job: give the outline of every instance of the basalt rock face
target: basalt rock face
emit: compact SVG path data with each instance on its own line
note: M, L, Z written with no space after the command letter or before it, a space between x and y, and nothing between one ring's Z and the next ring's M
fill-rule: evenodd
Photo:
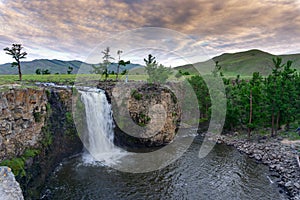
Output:
M143 84L137 85L137 83L131 83L121 87L116 86L112 92L112 101L113 115L116 123L115 134L115 142L121 146L138 147L155 147L164 145L170 143L174 138L179 125L181 114L181 110L176 97L170 89L156 84Z
M29 162L27 169L28 173L34 178L24 177L20 180L21 185L25 186L23 192L26 199L40 199L40 192L43 187L47 177L57 165L59 163L68 157L81 152L83 147L81 140L78 136L72 116L72 91L65 89L52 89L50 93L48 93L48 103L51 108L45 120L45 123L42 130L42 134L44 135L44 139L42 142L43 147L40 154L35 157L32 162Z
M43 186L48 175L50 174L57 164L67 157L82 151L82 143L77 134L72 116L72 91L68 89L47 88L41 89L24 89L16 88L0 93L0 112L3 112L0 116L0 162L4 163L8 161L21 161L21 165L16 169L13 168L17 181L20 183L25 199L40 199L39 193ZM35 152L33 156L27 152Z
M46 112L47 97L44 90L40 90L27 88L28 89L11 89L8 91L0 93L0 160L9 159L23 154L26 148L30 147L35 148L39 148L39 142L42 138L41 130L44 124Z

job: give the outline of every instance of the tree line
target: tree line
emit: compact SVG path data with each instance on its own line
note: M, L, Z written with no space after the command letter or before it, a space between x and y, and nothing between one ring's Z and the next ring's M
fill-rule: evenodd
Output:
M258 72L254 72L251 78L247 80L242 78L238 75L235 79L226 78L221 74L224 83L227 100L227 110L224 128L231 131L242 130L246 130L250 138L252 131L264 128L270 128L270 132L271 136L275 136L280 128L284 125L286 130L290 129L290 124L294 122L299 124L300 116L300 74L296 70L292 68L292 61L288 61L284 64L281 58L278 57L273 59L274 66L270 75L264 77ZM193 76L188 80L193 87L198 98L199 107L202 118L209 118L210 114L211 103L209 91L202 77L198 76ZM217 71L221 69L217 63L216 67ZM219 72L213 71L215 75Z

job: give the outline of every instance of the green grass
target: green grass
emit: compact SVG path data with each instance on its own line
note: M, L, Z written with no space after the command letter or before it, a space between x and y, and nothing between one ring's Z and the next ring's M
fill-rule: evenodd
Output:
M28 74L24 74L21 83L18 79L18 75L0 75L0 92L5 92L12 88L30 88L39 89L39 86L33 84L37 82L49 82L58 84L63 85L70 85L95 86L99 80L104 81L104 77L100 75L94 74L72 74L44 75ZM139 75L135 74L128 74L128 81L142 81L146 82L148 78L148 75L142 74ZM172 73L168 79L168 81L174 82L186 80L190 78L195 75L186 75L179 78L179 79L175 77L175 73ZM109 81L115 81L117 75L110 75L108 78ZM126 78L126 75L119 75L119 81L124 82ZM248 79L251 77L245 76L240 76L241 79ZM226 76L226 78L237 78L234 76Z
M104 80L104 77L100 75L94 74L72 74L44 75L28 74L24 74L22 77L22 82L19 81L18 75L0 75L0 85L4 86L10 84L17 84L24 85L37 82L51 82L61 84L72 85L75 83L83 81L83 82ZM134 74L130 74L129 76L128 74L128 80L131 81L146 81L148 77L148 76L144 74L138 75ZM114 80L116 79L116 75L110 75L107 80ZM119 76L119 80L124 81L125 81L126 77L124 74L123 76ZM175 75L171 75L169 79L170 80L178 80L173 76Z
M294 131L289 131L284 133L283 132L284 136L285 136L290 140L300 140L300 138L299 134Z
M22 77L22 82L19 81L18 75L0 75L0 85L9 84L23 84L35 82L46 82L65 83L70 83L75 81L76 75L72 74L68 75L69 74L55 75L42 75L28 74L24 74Z
M5 85L9 86L9 84L13 84L26 85L31 84L37 82L51 82L59 84L69 85L73 85L74 83L83 82L83 83L91 81L95 81L104 80L104 76L96 74L56 74L44 75L28 74L24 74L22 77L22 82L19 81L19 79L18 75L0 75L0 85L3 85L0 89L5 89ZM134 70L133 73L129 72L128 79L130 81L147 81L148 75L144 74L145 73L137 74L136 74ZM178 79L175 77L176 71L175 71L169 76L168 81L176 81L190 78L195 74L193 73L190 75L182 76L182 77ZM230 72L225 74L226 79L227 78L236 78L236 74L232 72ZM126 75L119 75L119 80L121 81L125 81L126 77ZM116 75L109 75L108 80L113 80L113 82L116 78ZM242 79L246 79L252 77L250 76L241 76Z
M86 74L81 74L77 76L77 74L71 74L45 75L28 74L24 74L22 77L22 82L19 81L18 75L0 75L0 85L11 84L25 84L37 82L51 82L61 84L68 84L66 85L73 84L78 79L76 78L87 80L99 80L100 76L98 75L93 75L89 74L85 75Z
M4 160L0 163L1 166L7 166L11 168L13 172L16 176L20 176L21 177L26 176L25 165L26 160L34 157L40 153L40 151L36 149L27 149L22 156L10 159Z
M280 130L278 131L277 136L278 137L286 138L287 139L292 141L296 140L300 140L300 138L299 134L295 132L296 126L293 125L295 124L291 124L291 126L289 130L288 131ZM271 137L271 130L269 129L255 129L251 134L251 138L249 139L255 139L253 140L266 136L267 138ZM248 139L247 131L245 130L238 130L239 134L234 136L233 138L238 139Z
M19 176L21 177L26 176L25 167L25 163L24 159L20 158L12 158L14 159L6 160L2 161L0 164L0 165L5 166L6 166L10 167L15 175L15 176Z
M214 61L218 61L222 69L223 74L227 77L227 76L231 76L236 77L236 75L247 76L252 76L253 72L259 72L263 75L269 75L272 71L274 65L272 59L277 56L258 50L254 49L249 51L234 53L226 53L216 57L212 58ZM186 71L192 74L198 74L199 72L206 73L210 73L214 67L216 63L212 62L204 61L206 62L199 62L192 65L188 65L176 67L177 70L181 69L184 73ZM291 55L278 55L283 59L283 63L285 63L289 60L293 61L292 67L300 71L300 54L295 54Z

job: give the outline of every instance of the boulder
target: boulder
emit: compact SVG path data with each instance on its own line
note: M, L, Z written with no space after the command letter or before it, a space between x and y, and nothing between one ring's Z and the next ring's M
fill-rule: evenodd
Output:
M15 177L10 168L5 166L0 166L0 194L1 200L23 200L24 198L19 184L15 179Z

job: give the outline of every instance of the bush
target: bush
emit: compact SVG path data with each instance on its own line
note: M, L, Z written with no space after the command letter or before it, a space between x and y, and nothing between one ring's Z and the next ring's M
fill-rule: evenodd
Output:
M39 150L35 149L27 149L21 157L13 158L9 160L8 159L1 162L0 165L5 166L7 166L11 168L15 176L19 176L22 177L26 176L25 165L25 161L30 158L32 158L39 154L40 152Z
M49 132L49 128L48 126L44 126L42 129L42 133L45 134L42 136L44 136L41 142L45 148L46 147L47 147L52 144L53 140L53 137L50 131Z
M51 111L51 107L50 103L47 103L46 106L46 111L49 112Z
M136 90L133 90L132 92L132 96L137 100L141 100L143 96L143 95Z
M72 114L71 112L66 112L65 116L66 114L66 120L67 124L72 124L73 123L73 119Z
M21 158L14 158L10 160L5 160L0 163L0 165L5 166L7 166L11 168L15 176L19 176L21 177L26 176L25 167L25 163L23 159Z
M40 112L34 112L33 115L36 123L37 122L38 123L42 121L42 116Z
M48 90L45 90L48 100L49 99L51 95L51 91L47 89Z
M138 118L139 118L138 121L139 121L138 125L141 126L145 126L150 122L151 118L147 115L143 113L139 113Z

